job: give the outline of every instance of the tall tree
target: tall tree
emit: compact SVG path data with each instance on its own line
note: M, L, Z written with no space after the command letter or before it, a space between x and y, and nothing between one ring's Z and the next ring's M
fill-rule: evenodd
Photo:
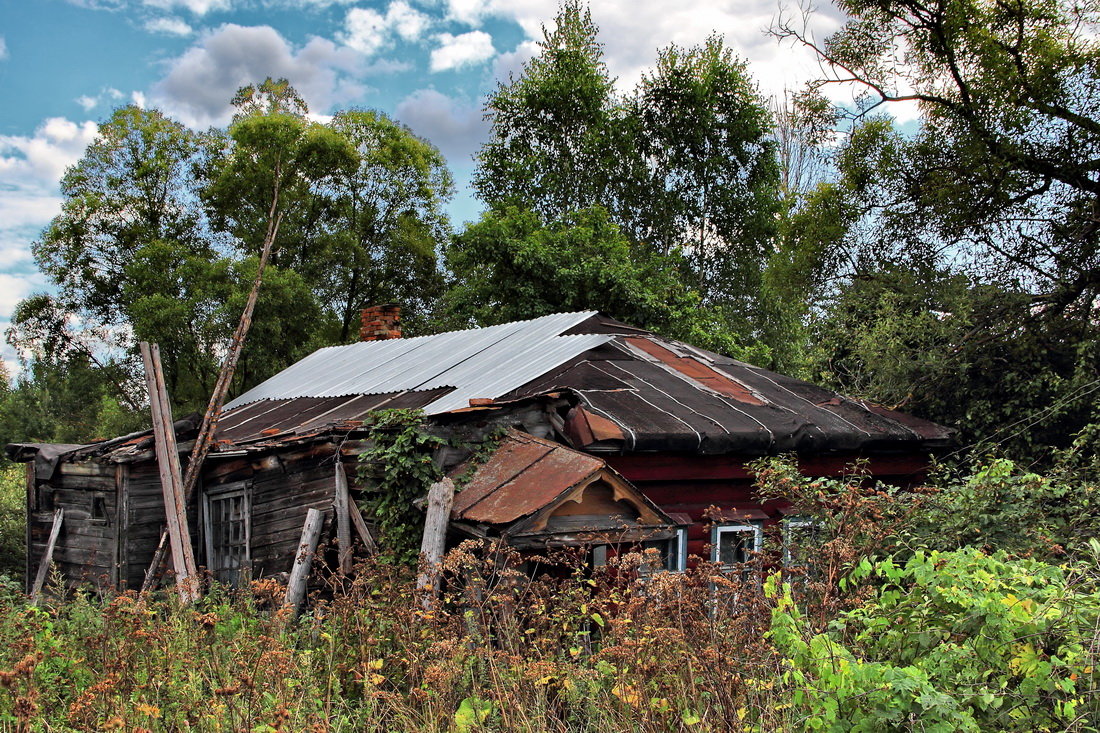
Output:
M815 48L829 73L815 85L852 84L862 91L858 108L838 111L856 124L838 154L837 194L853 221L847 236L851 279L820 323L821 364L838 385L887 401L902 402L918 412L962 428L965 442L989 441L1036 458L1068 444L1074 433L1100 421L1097 405L1100 335L1095 315L1100 304L1100 117L1100 46L1095 42L1100 6L1033 0L992 4L969 0L888 0L884 2L844 1L839 4L851 17L843 28L817 47L789 23L776 30ZM921 115L915 134L904 134L878 112L900 102L918 105Z
M213 252L206 239L202 237L189 179L191 160L197 148L196 135L157 111L130 106L118 109L99 128L99 135L76 164L67 171L61 182L62 209L33 247L37 265L58 287L58 298L65 308L92 316L103 324L119 324L125 320L122 292L130 280L129 266L138 250L152 242L165 242L199 256L210 257Z
M758 299L763 268L775 240L780 191L771 114L748 74L745 63L736 59L718 36L711 36L702 46L685 49L672 45L660 53L655 71L644 76L630 103L630 115L636 117L634 149L642 164L637 174L642 180L623 183L634 195L621 208L633 237L663 252L680 247L688 256L705 302L723 306L728 316L753 313ZM751 330L751 323L743 322L742 330Z
M550 222L567 213L599 204L615 210L613 181L621 164L618 141L618 102L602 54L602 48L589 10L578 0L564 0L551 31L544 26L538 54L525 65L521 75L501 84L486 102L486 115L492 124L490 140L479 153L473 184L480 198L490 205L511 204L531 209Z
M354 146L356 165L342 169L329 182L322 194L328 196L327 213L318 242L323 252L301 271L316 286L322 301L333 309L339 328L337 339L342 342L354 337L360 309L371 304L398 302L405 306L404 317L413 327L431 311L443 285L436 254L451 232L443 207L454 191L452 178L438 149L380 113L371 111L349 111L336 114L329 126Z
M1100 10L1095 3L1067 3L1036 0L990 4L972 0L889 0L885 2L843 0L840 5L852 18L822 46L813 46L832 73L817 83L857 84L863 93L860 117L891 102L918 103L922 114L919 132L912 136L889 135L876 128L881 155L868 152L879 167L858 192L867 204L876 208L882 228L910 250L964 252L989 273L1017 278L1056 310L1095 303L1100 289L1100 81L1100 46L1094 41ZM812 44L789 25L777 31Z
M492 123L491 139L481 151L475 180L478 194L490 207L499 210L512 205L535 213L549 230L566 224L576 213L603 206L628 242L630 255L642 271L658 256L667 256L684 289L696 291L700 322L719 323L724 343L735 333L743 344L766 333L755 326L762 303L762 272L775 242L779 204L779 178L769 112L745 69L716 36L697 48L669 47L660 54L657 66L630 95L617 93L603 61L597 29L579 0L563 2L553 30L545 30L539 53L518 76L501 85L487 102L487 117Z

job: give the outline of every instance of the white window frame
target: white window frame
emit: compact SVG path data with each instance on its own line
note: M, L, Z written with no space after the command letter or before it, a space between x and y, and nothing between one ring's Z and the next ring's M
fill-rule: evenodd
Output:
M664 572L683 573L686 569L688 527L677 527L673 537L663 540L642 542L644 556L644 549L651 549L648 545L652 542L677 542L675 555L668 553L668 562L659 567L653 568L644 563L640 570L647 575L653 572ZM660 549L653 547L652 549Z
M720 562L721 536L726 533L753 534L753 545L749 552L756 553L760 552L763 546L763 526L761 522L749 521L745 522L735 522L717 524L712 528L711 557L712 561L716 563ZM723 572L732 572L738 568L733 565L722 565Z
M821 522L810 517L798 515L784 518L782 524L783 552L783 563L784 567L793 567L793 559L791 555L792 543L792 529L808 527L812 529L821 529Z

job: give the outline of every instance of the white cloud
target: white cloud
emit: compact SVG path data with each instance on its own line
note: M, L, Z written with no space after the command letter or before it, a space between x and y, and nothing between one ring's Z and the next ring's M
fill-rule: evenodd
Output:
M452 20L472 26L479 26L484 18L490 11L491 2L487 0L447 0L447 17Z
M0 60L7 59L9 54L8 51L5 38L0 35Z
M371 56L392 45L396 37L409 41L414 41L420 38L431 22L428 16L413 8L403 0L396 0L388 5L385 15L371 8L351 8L345 16L344 30L336 36L340 42L366 56Z
M179 8L185 9L196 15L201 16L212 11L229 10L232 4L230 0L142 0L143 5L169 11Z
M43 122L32 136L0 136L0 189L6 189L3 198L5 202L11 199L12 192L38 192L53 191L65 169L80 158L88 144L92 142L98 133L97 125L92 120L79 123L63 118L49 118ZM19 212L6 212L7 216L0 214L0 222L7 226L15 225L8 216L20 217Z
M139 108L144 109L147 105L146 95L140 91L133 91L131 94L131 102Z
M58 193L58 183L65 170L79 159L98 133L97 125L92 121L76 122L63 118L48 118L29 136L0 136L0 269L0 332L6 330L15 305L32 292L46 286L44 276L31 270L30 244L61 208L62 200ZM16 363L16 353L5 345L0 348L0 357L12 364Z
M488 128L479 103L464 103L432 89L421 89L411 94L398 104L395 116L415 133L436 145L449 159L456 160L470 156L487 136Z
M179 36L190 36L193 32L193 28L187 23L181 19L169 16L151 19L144 24L145 30L154 33Z
M366 90L360 80L369 73L380 73L397 68L393 63L364 67L361 56L351 49L339 47L330 40L314 37L302 48L295 48L270 26L245 26L227 24L202 37L200 41L170 63L169 73L151 89L151 101L170 115L193 127L225 123L232 115L230 100L239 87L263 81L267 77L288 79L314 111L324 111L334 104L358 99Z
M493 62L493 78L502 81L506 81L512 76L517 76L521 73L525 63L537 55L539 50L537 44L532 41L523 41L512 51L499 54Z
M819 71L813 56L808 50L783 46L764 32L772 25L776 11L776 4L759 0L678 0L674 3L637 0L601 0L590 5L593 19L600 30L599 41L604 44L605 61L622 89L632 88L655 62L658 48L674 43L681 46L702 44L710 33L720 33L736 54L750 61L750 69L765 94L779 94L785 88L796 88ZM519 25L529 40L541 40L543 23L551 28L558 9L558 0L446 0L448 19L476 27L490 17L513 21ZM811 19L810 29L820 38L838 28L844 16L826 1ZM516 70L514 55L502 54L497 63L497 79L506 76L499 71Z
M0 273L0 319L6 322L10 317L16 305L30 293L35 285L35 278L31 276L21 276L16 274Z
M431 71L436 72L458 68L483 62L493 56L495 52L491 35L482 31L473 31L456 36L448 33L437 34L436 39L441 45L431 52L430 63Z
M117 89L110 87L105 87L96 96L86 95L82 95L75 100L84 110L85 112L89 112L105 101L109 102L121 100L125 95Z

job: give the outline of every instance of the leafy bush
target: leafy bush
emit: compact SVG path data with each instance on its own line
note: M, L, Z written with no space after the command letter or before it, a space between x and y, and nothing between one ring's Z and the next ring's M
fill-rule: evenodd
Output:
M25 466L0 462L0 576L8 576L13 579L21 578L24 571L25 561L25 531L26 523L25 500Z
M917 551L902 565L890 558L876 563L863 560L851 574L854 581L876 578L882 583L873 597L859 608L842 613L825 633L812 633L786 587L780 595L778 577L768 579L768 593L779 596L768 635L784 658L783 681L791 686L791 700L804 728L818 730L867 731L913 727L931 731L982 730L1069 730L1100 715L1097 697L1097 629L1100 622L1100 587L1082 568L1052 565L969 549L946 553Z

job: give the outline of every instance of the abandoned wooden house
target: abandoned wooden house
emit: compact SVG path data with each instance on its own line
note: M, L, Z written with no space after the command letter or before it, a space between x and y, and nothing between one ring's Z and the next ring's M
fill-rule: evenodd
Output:
M221 580L235 583L243 570L256 577L287 571L294 556L305 514L312 508L332 513L338 475L355 476L355 461L364 448L364 414L386 408L421 408L439 433L475 438L501 426L512 430L486 462L469 469L463 451L443 450L435 457L447 471L473 473L452 506L453 537L498 537L522 549L573 544L590 546L597 563L609 547L642 541L660 544L669 569L682 569L689 554L732 564L759 548L764 526L783 521L786 506L758 501L746 463L764 454L795 453L806 475L838 475L859 458L877 478L906 485L920 479L933 453L950 445L949 429L654 334L593 312L556 314L521 322L412 338L401 338L398 312L388 308L364 310L361 342L321 349L231 401L226 407L188 512L198 561ZM13 444L7 450L13 459L27 462L28 580L37 572L58 508L65 510L52 558L69 582L128 588L140 585L166 519L151 434L146 432L84 446ZM192 420L175 423L182 458L197 427Z

